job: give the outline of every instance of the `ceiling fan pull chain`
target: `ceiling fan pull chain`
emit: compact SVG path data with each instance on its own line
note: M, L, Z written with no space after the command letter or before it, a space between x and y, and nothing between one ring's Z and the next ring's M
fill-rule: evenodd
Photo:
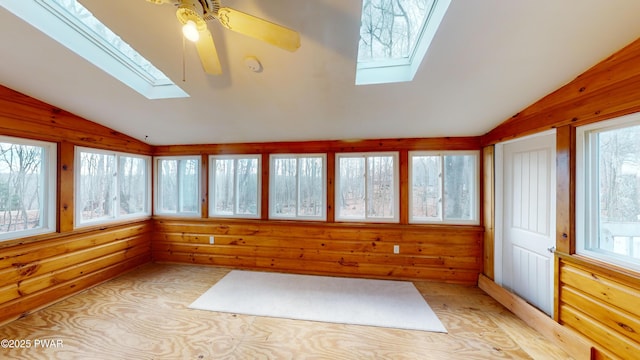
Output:
M184 82L186 82L186 54L185 56L186 49L185 51L186 47L185 41L186 43L184 36L182 36L182 80Z

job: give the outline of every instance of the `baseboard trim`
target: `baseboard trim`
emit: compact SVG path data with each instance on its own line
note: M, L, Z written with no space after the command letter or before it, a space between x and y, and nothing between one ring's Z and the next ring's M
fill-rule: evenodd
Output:
M552 342L560 347L575 359L593 359L594 347L588 340L575 332L561 325L545 314L525 301L521 298L500 286L484 275L480 273L478 281L478 287L500 303L534 329L540 333Z

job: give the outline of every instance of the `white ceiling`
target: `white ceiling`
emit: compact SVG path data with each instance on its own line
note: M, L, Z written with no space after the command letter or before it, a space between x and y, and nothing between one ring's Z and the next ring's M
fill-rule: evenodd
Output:
M222 0L225 5L300 31L302 46L296 53L291 53L222 28L212 21L210 25L225 74L218 76L204 75L194 47L186 47L186 82L182 82L183 69L181 32L173 6L155 5L142 0L79 0L83 5L190 94L191 98L149 101L0 7L0 84L154 145L385 138L458 136L482 135L522 109L575 78L579 74L640 36L640 0L453 0L427 55L412 83L354 86L361 0ZM265 68L261 73L252 73L242 60L249 55L258 57Z

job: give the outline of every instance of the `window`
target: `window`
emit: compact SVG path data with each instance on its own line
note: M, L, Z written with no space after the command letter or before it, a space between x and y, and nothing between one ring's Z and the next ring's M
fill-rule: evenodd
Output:
M210 156L210 192L211 196L210 203L210 215L218 217L237 217L260 218L260 203L261 155L241 155L239 156Z
M76 147L76 224L83 225L150 215L150 158L145 156L118 153L86 148Z
M169 78L101 22L87 9L76 0L36 0L32 1L3 1L3 7L96 66L149 99L176 98L188 97L188 95L174 83Z
M577 225L577 253L640 271L640 140L640 114L634 114L622 118L593 124L578 128L577 133L577 170L576 193Z
M447 152L443 153L427 152L410 152L409 156L410 200L410 223L440 222L461 224L468 223L477 224L479 200L478 185L479 178L478 169L479 156L477 152Z
M362 221L395 222L399 221L398 213L399 203L399 186L398 153L368 153L366 154L336 154L336 219L344 221Z
M54 231L56 198L56 144L6 137L0 137L0 240L11 239Z
M317 220L326 220L326 154L311 154L297 155L287 154L285 155L270 155L270 218L281 218Z
M196 216L200 215L200 157L195 156L193 157L160 157L156 158L156 191L155 212L158 214L168 214L188 216Z
M443 19L451 0L362 0L361 22L356 75L356 85L411 81L423 59Z

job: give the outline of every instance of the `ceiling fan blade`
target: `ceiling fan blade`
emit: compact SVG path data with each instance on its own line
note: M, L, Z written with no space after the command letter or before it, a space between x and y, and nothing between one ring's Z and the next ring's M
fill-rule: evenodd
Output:
M199 32L200 37L196 43L196 47L203 67L206 73L213 75L218 75L222 73L222 69L214 43L211 33L208 29L204 29Z
M292 52L296 50L300 47L300 36L298 32L260 18L226 7L221 7L217 13L217 17L221 24L226 28L240 33L266 42Z
M176 5L180 3L180 0L147 0L147 2L148 2L160 5L161 4L169 4Z

